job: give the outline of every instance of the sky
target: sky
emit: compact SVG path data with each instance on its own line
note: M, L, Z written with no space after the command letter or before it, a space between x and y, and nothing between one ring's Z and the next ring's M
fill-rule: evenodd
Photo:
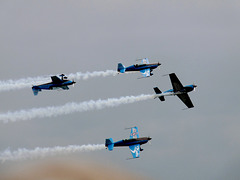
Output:
M117 148L110 152L106 150L90 152L83 152L71 154L79 164L82 160L96 163L105 167L112 166L117 170L147 177L151 179L164 179L168 180L179 179L207 179L240 179L240 154L240 120L239 70L240 22L240 1L209 0L197 1L187 0L179 1L175 0L145 1L141 0L101 1L72 1L53 0L29 1L25 0L17 1L11 1L1 0L0 5L0 81L12 79L16 80L29 77L46 76L53 74L115 70L119 61L127 66L136 63L136 59L147 57L150 62L159 62L163 65L153 71L154 77L139 79L140 73L91 78L87 80L78 80L74 88L70 87L70 91L41 91L38 96L33 96L31 87L15 90L0 92L0 113L11 111L41 107L62 105L69 102L79 102L133 95L148 94L154 94L153 87L158 86L161 91L172 89L169 77L162 75L175 72L184 86L194 83L198 86L195 92L188 93L195 107L188 110L182 110L186 106L176 97L167 97L165 102L154 99L108 108L47 118L36 118L28 121L0 124L0 151L7 149L14 150L21 148L47 147L90 144L103 144L106 138L112 137L115 141L129 137L129 131L123 128L134 126L138 126L141 136L152 136L151 144L144 145L139 159L129 161L125 159L132 156L128 148ZM28 164L27 160L19 162L6 162L0 165L0 174L22 165Z

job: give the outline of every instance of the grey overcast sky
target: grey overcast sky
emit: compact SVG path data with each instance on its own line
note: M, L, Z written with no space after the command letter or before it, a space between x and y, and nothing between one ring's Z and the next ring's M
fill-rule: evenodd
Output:
M95 111L60 116L15 123L0 124L0 151L7 149L45 147L64 146L72 144L104 143L105 139L111 137L115 140L129 137L129 132L123 128L135 125L139 127L140 136L152 136L152 144L143 145L144 150L141 154L141 159L126 161L131 154L128 148L115 149L111 152L105 150L88 153L74 153L76 161L90 161L107 167L109 165L154 179L178 180L194 179L198 180L227 179L240 179L240 97L239 93L240 85L239 81L240 53L240 2L236 0L205 0L199 1L185 0L181 1L175 0L126 0L116 1L108 0L100 1L46 0L36 1L24 0L16 1L0 0L0 80L16 79L43 75L92 71L115 70L118 62L128 65L134 64L136 59L148 57L151 62L158 62L162 63L159 69L155 69L153 77L139 80L140 73L77 81L74 88L70 87L70 91L41 91L37 97L33 96L31 87L23 89L4 92L0 92L0 113L17 110L91 100L103 99L130 95L153 94L153 87L158 86L162 91L172 88L168 77L161 77L165 74L175 72L184 85L195 83L199 86L196 91L189 94L196 108L183 111L184 105L177 97L166 97L166 102L161 102L157 99ZM0 165L0 172L9 171L20 163L9 162ZM27 162L23 161L21 166Z

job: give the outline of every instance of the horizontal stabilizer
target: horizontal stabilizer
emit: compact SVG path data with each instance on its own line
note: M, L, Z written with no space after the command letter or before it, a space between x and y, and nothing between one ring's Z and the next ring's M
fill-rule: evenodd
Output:
M34 95L37 96L39 91L37 90L33 90Z
M112 151L114 147L114 143L112 138L108 138L110 139L106 139L105 142L105 147L107 147L109 151Z
M41 91L41 89L37 86L33 86L32 89L34 95L37 96L39 91Z
M118 63L118 67L117 71L123 73L125 72L125 68L124 65L123 65L120 63Z
M154 87L156 88L153 88L156 94L161 94L162 92L157 88L159 87ZM164 96L159 96L161 97L157 97L162 101L166 101L165 100Z

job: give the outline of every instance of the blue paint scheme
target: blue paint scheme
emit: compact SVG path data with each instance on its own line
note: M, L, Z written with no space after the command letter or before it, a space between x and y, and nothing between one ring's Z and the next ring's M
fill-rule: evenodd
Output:
M52 76L51 79L52 77L52 82L36 86L33 86L32 89L35 96L38 95L38 92L44 90L51 90L58 89L60 88L64 90L68 90L70 88L67 86L75 84L76 82L69 80L67 80L67 76L66 78L64 74L59 75L62 77L61 79L56 76Z
M138 158L140 153L143 149L141 149L140 145L147 143L147 142L152 139L149 137L143 137L139 138L138 128L136 127L132 127L131 130L130 137L129 139L125 139L115 142L114 142L112 138L106 139L105 146L111 151L112 151L114 146L115 147L129 146L130 149L133 156L133 158Z
M178 96L181 101L189 108L193 108L194 106L192 102L191 101L190 96L189 98L188 93L194 90L197 86L195 84L184 86L182 84L177 77L175 73L171 73L170 75L169 73L170 78L173 88L173 89L168 90L163 92L163 93L156 87L153 88L156 94L157 94L156 97L157 97L161 100L159 101L165 101L164 95L165 96L169 96L174 95Z
M159 66L162 64L159 63L149 64L149 62L147 58L146 58L142 60L142 64L138 64L132 65L128 67L126 67L120 63L118 65L118 72L122 73L134 71L140 71L144 77L149 77L153 75L151 72Z
M144 139L144 140L138 138L134 139L136 138L132 139L125 139L115 142L114 143L115 148L117 146L129 146L139 144L141 145L147 143L148 141L148 139Z
M140 156L140 151L141 147L140 149L140 144L135 144L137 145L133 145L129 146L129 148L132 154L133 158L139 158Z
M133 65L125 68L125 71L139 71L147 69L154 69L158 67L160 65L156 64L138 64L140 65L137 64L135 65Z
M120 63L118 63L118 72L124 73L125 71L125 66Z
M40 89L48 90L52 90L54 88L61 88L62 86L66 86L74 84L73 83L73 81L66 81L68 82L64 82L60 84L51 83L47 84L46 84L35 86L32 87L37 89L39 88Z
M186 85L188 86L184 86L183 89L182 89L178 92L182 92L187 93L193 91L196 86L197 85ZM163 93L167 93L171 92L174 93L174 90L173 89L169 89L169 90L163 92Z
M112 151L114 147L114 142L112 138L108 138L110 139L106 139L106 143L104 144L107 144L108 149L110 150L108 151Z
M130 139L136 138L140 138L139 137L138 127L134 126L136 127L132 127L131 130L130 135Z

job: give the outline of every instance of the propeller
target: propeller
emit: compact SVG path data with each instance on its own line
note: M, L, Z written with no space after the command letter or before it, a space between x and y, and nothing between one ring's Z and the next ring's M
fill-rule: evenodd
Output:
M194 82L193 84L194 90L195 92L197 85L196 86Z
M149 139L149 141L148 141L151 146L151 139L153 138L148 137Z
M75 82L73 78L73 87L74 87L76 82Z

